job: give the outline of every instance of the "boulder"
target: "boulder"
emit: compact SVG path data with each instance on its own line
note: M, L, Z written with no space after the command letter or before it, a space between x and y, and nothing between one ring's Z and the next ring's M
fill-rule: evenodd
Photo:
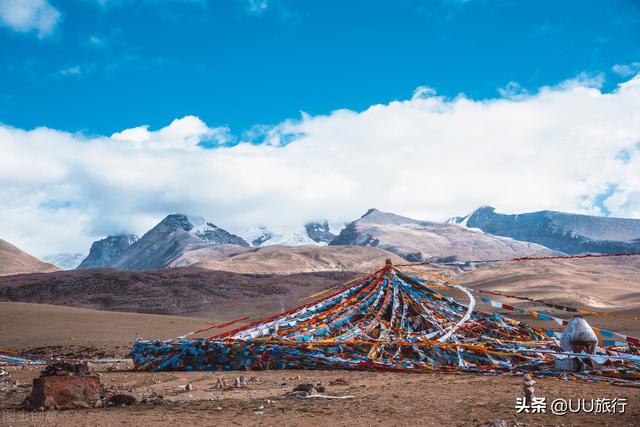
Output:
M100 378L96 375L85 375L81 376L73 375L56 375L54 376L44 376L34 379L32 391L29 401L29 405L33 408L58 409L67 409L95 407L96 403L100 398Z

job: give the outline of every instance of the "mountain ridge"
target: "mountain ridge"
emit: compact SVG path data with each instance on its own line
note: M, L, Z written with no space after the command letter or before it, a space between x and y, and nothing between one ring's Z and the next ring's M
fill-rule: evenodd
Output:
M627 218L604 217L547 210L517 214L506 214L498 213L494 207L485 205L462 217L451 217L448 222L460 224L469 228L476 228L493 235L512 238L540 244L556 250L571 254L594 253L627 253L640 251L640 220Z
M394 253L411 262L452 260L463 259L484 260L536 255L549 255L557 253L541 245L498 237L467 229L456 224L451 224L418 220L372 208L359 218L346 226L329 245L350 245L379 247Z
M138 240L138 236L133 234L110 235L103 239L93 242L88 255L77 267L78 269L99 268L103 268L112 266L132 244Z
M4 240L0 238L0 276L8 275L34 273L43 273L59 271L59 268L52 264L43 261L33 256Z

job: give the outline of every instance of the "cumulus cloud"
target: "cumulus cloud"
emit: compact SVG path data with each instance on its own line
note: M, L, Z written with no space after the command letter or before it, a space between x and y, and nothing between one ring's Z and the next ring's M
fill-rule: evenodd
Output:
M201 120L197 117L193 116L187 116L183 118L174 120L167 126L157 131L149 131L149 126L145 125L124 130L111 135L111 139L119 141L129 142L135 144L138 148L159 149L167 150L170 149L195 149L207 145L215 145L224 144L230 142L232 138L227 127L210 128Z
M311 219L327 219L333 222L351 221L371 206L422 219L442 220L449 216L464 214L482 204L492 204L505 213L549 209L640 218L640 76L630 79L610 93L603 93L596 79L582 77L544 88L535 93L478 101L461 95L450 100L427 91L405 100L372 106L363 111L339 110L325 116L304 116L269 127L257 127L251 141L241 140L229 145L229 130L223 127L210 127L195 116L186 116L156 131L144 125L105 136L92 137L44 128L26 130L0 125L0 236L38 255L68 251L86 251L92 240L110 233L128 231L142 233L170 212L202 215L231 230L259 224L297 226Z
M44 37L50 35L54 30L61 17L61 13L46 0L0 0L0 24L19 32L25 32L36 31L39 37Z

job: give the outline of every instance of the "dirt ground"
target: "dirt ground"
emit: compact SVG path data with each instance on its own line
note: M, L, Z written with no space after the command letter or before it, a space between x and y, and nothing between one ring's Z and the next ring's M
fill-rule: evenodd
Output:
M145 338L154 338L169 339L189 332L218 324L219 320L188 317L116 312L40 304L0 302L0 349L6 348L23 353L40 353L59 356L78 357L126 357L137 334ZM212 334L226 329L217 329L208 333Z
M23 412L17 407L30 391L28 387L10 395L0 395L1 425L119 426L124 425L277 425L281 426L318 425L435 425L484 426L499 418L511 425L583 426L587 425L640 426L640 389L553 379L538 379L535 393L549 402L558 398L566 399L627 398L628 404L624 414L599 414L579 413L560 416L552 414L549 408L545 414L516 414L516 397L522 394L522 378L514 376L488 376L438 373L422 374L339 371L292 371L173 373L133 372L124 367L116 371L107 371L103 365L100 369L103 384L107 387L115 386L140 398L156 393L164 396L165 403L94 409L38 412ZM323 384L326 388L325 395L354 397L345 399L299 398L286 395L301 383ZM244 375L248 382L247 388L231 388L225 391L214 387L218 379L225 379L230 386L239 375ZM28 383L39 373L38 369L30 368L25 370L12 370L11 375L19 382ZM184 389L189 382L194 386L190 392Z
M622 310L640 307L640 255L633 256L590 258L565 258L549 260L534 260L499 263L456 274L456 280L462 285L481 290L488 290L523 296L563 305L594 309L597 311Z
M578 399L627 398L625 414L601 414L579 413L560 416L548 412L543 414L516 414L516 398L522 394L522 378L513 376L490 376L436 373L420 374L332 371L305 371L166 373L133 372L128 365L111 371L104 365L97 365L104 385L132 393L141 399L156 392L164 397L162 404L65 411L25 412L18 407L29 393L31 380L39 374L39 368L9 369L14 380L29 385L10 393L0 392L0 425L68 426L179 425L437 425L485 426L497 419L505 420L509 426L580 426L587 425L640 426L640 389L555 379L536 379L536 395L550 402L556 399ZM76 357L125 357L136 334L149 338L171 338L194 330L249 315L253 320L308 301L303 298L333 285L345 278L310 275L301 277L284 296L274 286L280 285L276 279L263 279L256 294L237 298L237 293L228 293L227 284L215 290L218 301L208 306L209 300L196 298L198 306L186 317L155 314L128 313L22 302L0 302L0 348ZM637 259L593 262L588 266L571 261L536 263L520 268L499 269L491 267L460 274L460 282L477 288L498 291L510 291L512 286L521 294L538 298L549 297L558 303L577 304L584 292L600 297L600 308L613 314L587 318L591 325L636 336L640 336L640 309L636 302L640 265ZM322 383L330 396L354 396L347 399L298 398L286 395L300 383ZM146 301L142 291L119 295L117 286L112 291L126 307L130 302L138 308L155 302ZM248 379L248 388L222 390L214 387L219 378L231 385L241 374ZM189 300L193 295L172 288L163 290L170 301ZM561 317L571 317L571 313L550 311L537 303L523 306ZM202 293L200 277L197 273L183 288ZM529 324L560 330L558 324L522 317ZM20 287L36 296L39 288L23 283ZM569 284L563 295L552 279ZM478 309L486 311L496 310L478 301ZM215 329L195 336L206 336L226 330ZM523 302L506 298L495 298L515 305ZM184 389L189 382L194 386L190 392ZM552 294L541 292L543 284ZM125 288L140 286L138 282Z

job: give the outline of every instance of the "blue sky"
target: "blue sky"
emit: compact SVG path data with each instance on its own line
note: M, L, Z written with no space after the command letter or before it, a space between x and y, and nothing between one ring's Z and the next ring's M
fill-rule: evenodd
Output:
M350 222L372 207L415 218L440 221L487 204L506 214L546 209L640 219L640 2L627 0L572 1L435 0L431 1L153 0L0 0L0 237L38 256L67 252L87 253L92 241L113 233L132 232L141 235L165 216L177 212L201 216L237 234L257 226L301 228L306 221L326 219L335 224Z
M630 64L640 59L640 3L628 0L594 1L504 1L500 0L370 1L310 1L264 0L210 1L48 0L48 4L59 13L56 19L44 29L11 26L6 19L0 33L0 123L27 129L40 126L90 134L108 134L145 123L157 129L177 117L194 114L210 125L227 126L238 136L256 124L275 124L304 112L316 115L342 108L362 110L371 105L408 97L417 86L427 85L450 97L462 92L473 99L494 98L511 80L532 91L584 72L608 74L604 90L614 87L620 77L611 70L616 64ZM25 3L47 3L43 0L29 0Z

